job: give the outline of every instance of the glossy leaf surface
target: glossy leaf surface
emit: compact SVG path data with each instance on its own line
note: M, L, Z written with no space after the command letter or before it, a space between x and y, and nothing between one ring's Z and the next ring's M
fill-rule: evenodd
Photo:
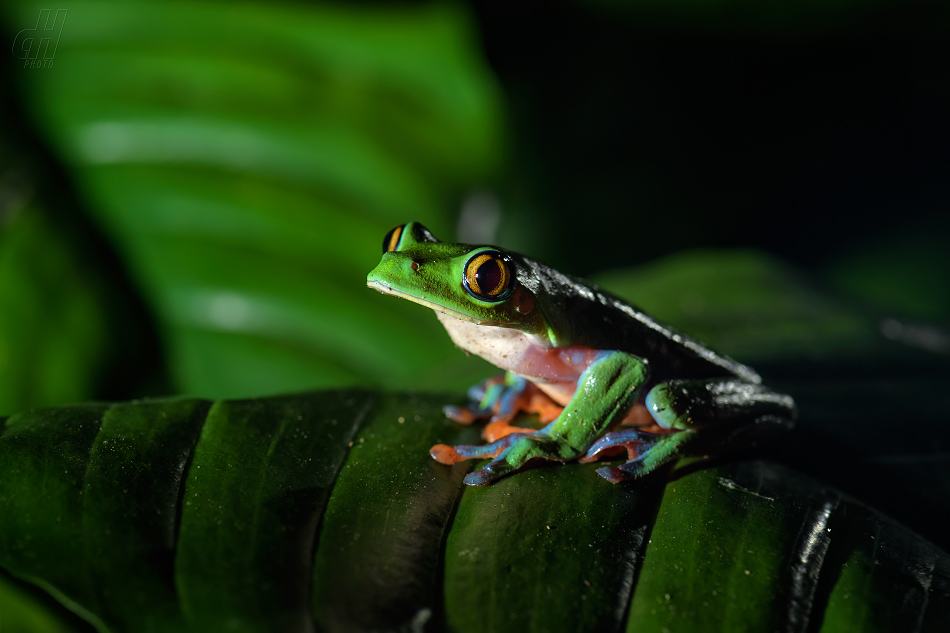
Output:
M0 444L0 566L15 577L37 584L102 631L238 630L243 631L484 630L702 631L714 620L733 630L842 631L868 621L883 630L940 630L950 624L950 559L942 550L866 507L787 468L766 462L689 463L619 487L597 478L594 464L544 465L478 490L461 485L466 466L443 467L430 460L425 449L434 442L471 441L475 430L449 423L440 412L443 397L330 391L239 401L169 400L83 405L18 414L4 421Z

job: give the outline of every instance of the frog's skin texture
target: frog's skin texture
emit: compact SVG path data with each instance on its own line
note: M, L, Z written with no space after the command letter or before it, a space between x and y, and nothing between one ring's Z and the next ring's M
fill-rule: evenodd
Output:
M455 344L503 369L506 373L470 389L470 407L446 407L446 415L461 423L489 419L482 435L489 443L482 446L433 446L430 454L444 465L467 459L492 458L492 462L464 478L468 485L486 485L536 460L589 461L626 451L628 461L618 467L602 467L596 472L613 483L641 477L682 456L699 455L754 443L758 438L792 426L796 413L791 397L764 388L757 372L652 319L641 311L584 280L567 276L531 259L500 248L439 242L423 225L413 222L395 228L384 237L382 262L367 276L368 287L433 308ZM538 431L509 424L520 412L536 413L545 426Z

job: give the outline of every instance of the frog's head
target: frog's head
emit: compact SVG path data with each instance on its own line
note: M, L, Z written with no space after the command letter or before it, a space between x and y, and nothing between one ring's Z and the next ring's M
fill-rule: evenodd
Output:
M381 262L367 277L367 285L381 293L401 297L462 320L481 325L501 326L532 332L543 327L534 294L523 285L521 277L528 273L520 269L518 256L493 246L476 246L440 242L421 223L412 222L396 227L387 233L383 241L383 254Z

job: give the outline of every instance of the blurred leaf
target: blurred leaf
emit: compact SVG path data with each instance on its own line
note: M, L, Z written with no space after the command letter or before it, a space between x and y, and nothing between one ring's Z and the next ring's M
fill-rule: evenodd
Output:
M458 442L474 431L448 422L439 410L444 398L351 390L307 393L263 399L213 402L187 399L84 405L18 414L0 423L0 568L40 586L103 631L309 631L316 621L322 630L597 631L707 631L712 621L729 630L849 631L870 620L877 630L945 630L950 623L950 557L915 534L817 482L773 463L745 462L714 466L695 461L633 483L612 486L595 475L596 464L544 465L476 490L460 483L467 466L443 467L431 461L425 449L430 442Z
M52 405L83 400L94 396L111 346L103 293L90 269L80 260L64 236L51 225L33 203L21 209L16 216L0 227L0 415L31 407Z
M159 319L176 386L181 391L215 397L263 394L329 384L463 385L485 371L458 355L433 317L365 289L365 276L378 260L382 236L392 226L410 220L423 221L440 236L451 236L452 209L464 191L490 178L501 157L499 94L478 52L468 15L457 4L438 4L387 8L323 5L154 2L81 2L71 4L52 68L22 75L27 110L68 165L95 219L111 237ZM6 17L10 26L35 23L41 5L18 2Z
M75 618L65 617L46 600L41 599L25 587L3 574L0 574L0 630L16 633L73 633L84 632L91 629L84 622Z
M950 256L950 221L945 217L936 217L925 223L918 223L886 238L850 248L830 267L829 276L836 288L885 314L901 317L950 322Z
M761 252L746 250L696 250L678 253L634 269L606 272L593 278L604 288L640 307L661 321L670 324L721 351L746 362L834 358L849 354L865 354L877 350L882 341L875 320L815 287L778 259Z

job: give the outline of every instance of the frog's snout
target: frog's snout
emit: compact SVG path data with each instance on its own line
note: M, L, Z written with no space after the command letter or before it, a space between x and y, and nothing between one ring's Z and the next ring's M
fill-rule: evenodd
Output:
M384 280L374 277L372 273L367 277L367 287L378 291L384 294L388 294L392 292L392 287L390 283Z
M390 289L391 285L385 278L385 276L380 274L379 270L379 266L370 271L367 276L366 282L368 287L379 291L384 292L383 288Z

